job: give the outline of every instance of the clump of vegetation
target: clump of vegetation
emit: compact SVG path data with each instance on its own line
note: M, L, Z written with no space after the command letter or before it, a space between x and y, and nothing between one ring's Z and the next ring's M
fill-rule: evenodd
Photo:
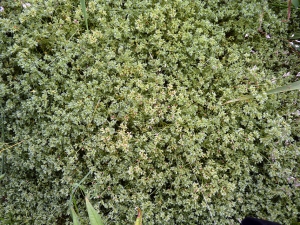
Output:
M94 208L108 224L131 224L136 218L135 206L139 206L143 212L143 221L148 224L232 224L248 215L288 224L299 216L299 116L298 91L267 95L268 91L298 81L299 58L288 43L287 32L299 25L292 21L298 11L291 9L291 22L283 22L286 18L286 10L276 11L272 5L248 0L244 1L132 0L95 0L83 1L30 0L2 2L0 16L0 103L2 108L1 133L1 152L6 154L0 189L1 198L0 219L8 224L72 224L68 201L71 195L76 201L76 215L82 219L82 224L89 224L85 195L80 192L72 192L72 187L87 174L91 174L84 182L85 190ZM230 104L223 103L245 95L254 96L251 101L241 101ZM84 5L87 13L82 11Z
M76 204L76 200L74 197L74 195L77 189L80 188L82 192L86 195L85 191L85 187L81 183L87 178L90 173L90 172L78 183L74 184L74 188L70 196L69 205L69 210L70 210L74 225L80 225L80 219L78 216L78 212L76 212L77 207ZM89 220L91 225L104 225L104 223L101 217L91 204L88 198L88 196L85 197L87 212L88 212ZM135 222L134 225L142 225L142 213L141 209L137 207L138 214Z

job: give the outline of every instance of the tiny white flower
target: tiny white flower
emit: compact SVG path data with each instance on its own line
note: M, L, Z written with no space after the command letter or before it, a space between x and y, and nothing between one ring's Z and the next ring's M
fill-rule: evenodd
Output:
M245 37L246 38L250 35L248 34L246 34Z
M269 39L272 37L268 34L266 34L266 38Z
M255 71L259 69L255 64L254 67L250 69L251 73L253 71Z
M300 76L300 72L298 72L296 76L297 77L299 77Z
M284 74L283 77L288 77L290 74L290 72L288 72Z
M294 113L296 116L300 116L300 110L298 110Z
M3 12L4 11L4 7L0 6L0 12Z
M28 8L32 5L29 3L24 3L22 4L23 8Z

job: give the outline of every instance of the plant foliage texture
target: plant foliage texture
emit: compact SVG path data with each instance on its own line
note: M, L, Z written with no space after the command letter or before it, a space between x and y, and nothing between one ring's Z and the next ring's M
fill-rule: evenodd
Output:
M190 0L86 0L86 13L88 17L88 30L79 1L36 0L20 1L1 1L0 24L0 101L3 118L2 127L1 156L5 163L0 189L0 220L13 224L71 224L68 202L73 184L82 179L87 173L91 173L84 183L92 204L107 224L131 224L136 218L136 207L140 207L143 212L143 222L150 225L165 224L229 224L248 215L288 224L299 215L300 202L299 181L299 91L270 95L265 95L266 91L298 81L299 59L285 41L289 27L295 25L282 22L286 17L286 10L275 13L267 1L229 0L194 1ZM84 196L75 192L81 218L86 217ZM225 102L243 95L255 96L253 100L226 104ZM298 16L292 11L291 19Z

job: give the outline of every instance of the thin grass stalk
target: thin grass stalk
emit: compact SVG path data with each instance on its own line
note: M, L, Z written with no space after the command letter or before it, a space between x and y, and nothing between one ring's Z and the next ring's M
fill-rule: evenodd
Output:
M89 171L85 176L79 183L75 183L74 186L74 188L72 189L69 201L69 209L71 214L72 220L73 218L73 223L77 225L78 224L80 224L79 218L76 212L77 211L78 213L78 210L75 197L74 196L76 189L77 191L78 186L84 193L85 194L84 188L81 184L85 181L88 176L90 175L91 171Z
M23 140L17 143L7 147L0 150L0 153L4 152L9 149L14 147L24 142L26 140Z

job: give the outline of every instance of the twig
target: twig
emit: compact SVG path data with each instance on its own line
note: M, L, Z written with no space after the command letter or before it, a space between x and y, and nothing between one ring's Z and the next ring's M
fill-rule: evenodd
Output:
M14 147L20 144L26 140L23 140L21 141L6 148L0 150L0 154L1 153L4 151Z
M290 0L288 0L288 9L287 16L287 20L283 20L282 22L289 22L291 14L291 5L292 1Z

